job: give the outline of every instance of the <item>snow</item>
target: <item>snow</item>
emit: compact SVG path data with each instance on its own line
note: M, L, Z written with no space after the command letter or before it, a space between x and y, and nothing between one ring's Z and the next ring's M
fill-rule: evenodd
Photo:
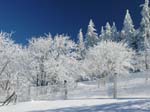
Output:
M150 99L144 99L144 97L149 97L149 88L150 84L148 83L147 87L143 85L145 80L140 78L147 72L142 72L144 73L140 73L132 74L128 75L128 78L121 78L118 81L119 86L118 91L118 97L122 97L123 98L114 99L108 98L107 93L104 88L98 88L97 86L97 82L87 82L87 81L79 83L78 84L77 88L75 90L69 91L69 95L68 96L69 100L55 100L47 101L49 100L38 101L34 101L18 103L15 105L11 104L7 106L0 107L0 112L149 112L150 110ZM124 90L123 87L127 87ZM147 89L146 90L146 91L143 90ZM143 88L146 87L148 88Z
M47 101L33 101L29 102L19 103L15 105L3 106L5 107L0 107L0 112L149 112L150 110L150 100L142 99L87 99L83 100L83 99L81 100L65 100Z
M117 79L118 84L117 89L117 98L150 98L149 93L150 95L150 88L149 90L150 85L150 81L149 80L147 84L145 84L145 75L150 73L148 72L142 72L138 73L134 73L122 75ZM106 79L105 86L102 82L98 88L98 82L96 81L85 81L77 83L77 84L75 87L69 86L73 84L70 84L69 82L68 89L68 94L67 96L69 100L83 99L94 98L112 98L113 96L113 83ZM30 94L27 93L28 97L32 100L60 100L64 99L64 88L58 89L58 91L53 91L53 87L54 88L57 90L56 85L52 86L38 87L30 87ZM18 101L28 101L26 100L22 100L21 94L19 97L18 95ZM23 92L25 93L28 89L27 90Z

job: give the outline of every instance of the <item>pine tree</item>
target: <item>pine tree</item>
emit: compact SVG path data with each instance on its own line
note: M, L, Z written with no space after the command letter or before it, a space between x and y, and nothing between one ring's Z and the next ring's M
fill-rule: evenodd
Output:
M86 37L85 43L87 48L92 47L97 44L98 40L98 34L96 32L95 26L92 20L93 19L91 19L88 26Z
M112 31L112 40L117 42L120 41L119 34L117 30L117 28L115 24L115 22L113 22L113 25L111 29Z
M80 29L78 35L78 46L79 54L81 57L82 59L84 57L85 53L85 47L84 40L83 36L82 29Z
M134 49L136 49L137 44L136 46L136 44L135 31L132 19L130 15L129 10L128 11L127 9L126 14L124 19L123 28L121 32L123 33L123 35L122 39L126 42L127 42L128 46Z
M112 40L112 29L109 23L110 22L107 22L105 28L105 40Z
M149 0L145 0L145 3L142 5L141 6L143 7L141 12L142 18L140 25L142 26L140 26L139 43L140 41L139 45L139 49L147 49L149 45L149 42L148 42L150 39L150 11L149 4Z
M78 41L79 47L82 51L84 48L84 40L83 36L82 29L79 30L78 38L79 42Z
M111 28L111 25L107 22L105 27L105 31L103 25L101 28L101 33L99 37L100 40L106 40L119 41L120 39L119 40L119 35L117 34L119 34L116 27L115 23L113 21L113 25Z
M102 25L100 33L99 38L100 41L104 40L105 35L105 31L103 26Z
M141 22L140 26L141 25L140 29L139 44L140 49L143 49L144 51L144 55L145 59L144 60L145 64L145 68L148 69L150 68L149 65L148 58L149 60L149 56L150 50L149 52L150 48L150 11L149 4L149 0L145 0L145 2L142 6L141 4L142 8L142 12L141 10L142 19ZM146 76L146 83L148 79L148 76Z

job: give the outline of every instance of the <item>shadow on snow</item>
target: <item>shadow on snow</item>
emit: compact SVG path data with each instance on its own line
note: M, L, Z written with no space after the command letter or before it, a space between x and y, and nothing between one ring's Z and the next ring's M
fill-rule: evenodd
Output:
M73 107L63 108L55 109L34 111L29 111L32 112L150 112L150 100L139 100L135 101L130 101L118 103L106 104L101 105L89 106ZM121 100L120 98L119 100Z

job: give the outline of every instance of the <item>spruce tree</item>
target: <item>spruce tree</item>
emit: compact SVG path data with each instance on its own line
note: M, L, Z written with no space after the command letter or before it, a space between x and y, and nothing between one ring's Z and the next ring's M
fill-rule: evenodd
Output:
M112 29L109 23L110 22L107 22L105 28L105 40L112 40Z
M80 29L78 35L78 51L81 58L83 58L85 54L85 45L83 36L82 29Z
M117 30L117 28L115 24L115 23L114 21L111 29L112 31L112 40L117 42L120 41L119 34Z
M136 38L135 31L132 19L130 15L129 10L127 10L126 13L124 20L123 27L122 31L123 35L122 39L126 42L127 42L128 46L134 49L136 49L136 45L137 47L136 42Z
M142 6L141 4L142 8L141 15L142 15L142 19L140 24L140 28L139 41L139 49L141 50L142 49L147 50L149 48L150 38L150 11L149 4L149 0L145 0L145 2Z
M101 28L100 36L99 34L99 38L100 42L102 40L104 40L105 36L105 31L103 25Z
M92 22L92 18L89 23L86 35L86 38L85 43L87 48L92 47L97 44L98 40L98 34L96 32L95 26L93 20Z
M149 66L149 62L150 46L150 11L149 4L149 0L145 0L145 2L142 6L141 4L142 7L142 11L141 12L142 18L140 26L141 24L140 28L139 39L138 43L139 41L139 47L140 51L141 49L145 52L142 52L145 54L143 54L145 58L144 57L145 67L146 70L150 68ZM148 74L146 77L146 83L148 80Z

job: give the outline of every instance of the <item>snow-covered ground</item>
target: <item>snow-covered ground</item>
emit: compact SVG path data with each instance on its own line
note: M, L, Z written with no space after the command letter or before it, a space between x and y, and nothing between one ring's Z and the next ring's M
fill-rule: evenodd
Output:
M150 77L147 84L145 81L145 75L148 74L148 77L150 72L149 71L147 72L143 72L127 74L123 75L118 77L117 92L117 97L120 98L150 98ZM73 89L68 92L68 98L71 99L89 98L112 98L113 94L113 83L108 80L108 82L106 79L106 84L98 88L98 85L96 81L90 82L82 82L78 84L77 88Z
M0 108L0 112L150 112L150 100L142 99L116 99L118 100L112 99L87 99L83 100L83 99L81 100L66 100L46 101L33 101L29 102L19 103L16 105L12 105L1 107Z
M150 81L148 81L147 85L145 82L145 74L149 74L149 72L140 72L138 73L126 74L123 76L118 77L117 97L120 98L150 98ZM77 87L73 88L68 88L68 99L71 100L81 99L96 98L112 98L113 96L113 83L108 80L108 82L106 79L106 84L104 85L100 85L99 89L96 81L86 81L78 83ZM36 89L31 89L31 100L59 100L64 98L64 90L57 92L49 93L51 92L47 91L51 89L51 87L43 89L42 87L42 90L46 91L44 92L40 92L40 88ZM41 94L36 94L38 93L43 93Z
M77 87L68 91L68 100L61 100L60 101L61 97L56 97L60 95L59 94L53 95L54 99L51 101L47 99L41 98L42 100L43 101L38 101L39 99L34 99L30 99L35 101L18 103L15 105L9 104L11 105L0 107L0 112L150 112L150 99L143 99L145 98L149 98L150 92L150 88L149 90L150 84L150 80L146 85L145 83L144 72L142 73L143 72L140 73L132 74L118 78L118 99L111 99L112 97L112 87L111 83L108 83L104 86L99 88L98 89L97 82L80 82ZM44 96L47 97L52 98L49 96ZM37 97L42 97L40 96L35 96ZM58 99L60 100L55 100Z

